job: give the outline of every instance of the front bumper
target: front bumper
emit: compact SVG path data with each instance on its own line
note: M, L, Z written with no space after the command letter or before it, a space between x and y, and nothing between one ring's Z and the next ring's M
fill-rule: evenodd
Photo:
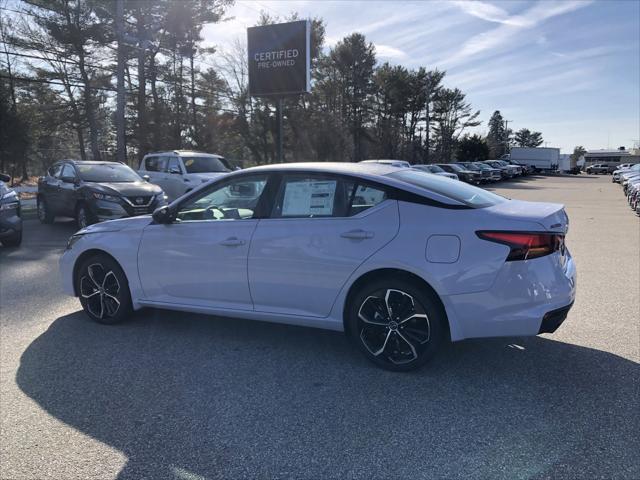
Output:
M21 209L17 209L0 211L0 238L6 238L11 237L18 234L22 231L22 219L19 215Z

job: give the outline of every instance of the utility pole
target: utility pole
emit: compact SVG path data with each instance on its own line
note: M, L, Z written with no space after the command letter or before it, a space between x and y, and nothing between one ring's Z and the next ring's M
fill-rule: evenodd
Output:
M116 160L120 162L126 163L125 125L125 63L124 40L124 0L116 0L116 6L115 23L117 43L117 87L116 110L116 139L117 143L116 154Z
M276 102L277 129L277 162L282 164L283 160L283 101L282 97L279 97Z
M508 123L512 121L509 120L504 120L505 126L505 137L504 141L505 145L505 153L510 153L509 136Z

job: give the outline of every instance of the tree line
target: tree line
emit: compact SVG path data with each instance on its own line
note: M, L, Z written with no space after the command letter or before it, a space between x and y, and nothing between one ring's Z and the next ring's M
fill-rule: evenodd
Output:
M119 0L104 1L90 0L30 0L0 4L0 170L12 169L17 175L40 174L43 168L60 158L115 159L117 126L115 84L118 55L123 55L125 103L124 130L128 163L134 165L149 151L192 149L218 153L246 165L276 162L276 121L274 100L249 96L246 45L239 41L219 52L203 43L202 26L221 22L233 0ZM325 45L325 21L315 17L312 22L312 93L284 99L284 161L357 161L367 158L395 158L417 163L498 158L513 145L538 146L543 142L540 132L508 130L499 110L491 116L487 137L469 131L481 124L480 115L460 89L445 86L445 71L423 67L415 69L378 62L374 45L358 32L347 36L328 49ZM262 25L299 19L297 13L281 19L263 12L257 24Z

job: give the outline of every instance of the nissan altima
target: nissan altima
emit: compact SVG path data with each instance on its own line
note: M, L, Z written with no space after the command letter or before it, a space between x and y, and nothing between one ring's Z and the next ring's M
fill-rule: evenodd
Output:
M71 237L59 263L65 292L78 297L88 317L108 325L125 320L136 309L151 307L276 322L345 331L365 356L381 367L405 371L422 365L434 356L443 342L478 337L535 335L556 330L566 317L576 294L576 268L564 241L569 221L562 205L511 200L470 185L412 169L402 169L382 164L302 163L257 167L235 172L209 183L146 216L109 221L87 227Z

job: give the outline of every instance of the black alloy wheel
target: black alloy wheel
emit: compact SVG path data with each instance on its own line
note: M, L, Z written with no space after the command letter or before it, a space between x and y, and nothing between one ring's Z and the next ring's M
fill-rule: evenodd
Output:
M347 329L350 336L369 359L383 368L395 371L408 371L422 366L434 356L445 339L446 320L442 308L429 292L415 286L412 282L400 278L374 282L359 291L353 298L350 306Z
M132 309L131 300L128 283L125 274L115 260L106 255L96 255L84 261L78 270L76 277L76 290L83 308L90 318L100 323L107 324L114 324L123 321L130 316Z

